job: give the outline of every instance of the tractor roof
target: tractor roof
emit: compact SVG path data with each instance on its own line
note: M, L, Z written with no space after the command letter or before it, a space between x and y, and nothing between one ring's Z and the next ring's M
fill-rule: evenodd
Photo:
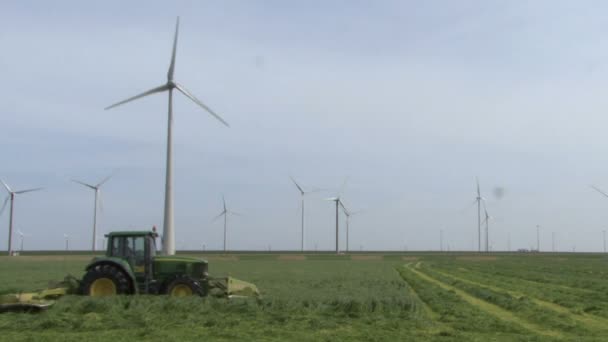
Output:
M119 236L151 236L156 237L157 235L158 234L152 231L115 231L109 233L105 235L106 237Z

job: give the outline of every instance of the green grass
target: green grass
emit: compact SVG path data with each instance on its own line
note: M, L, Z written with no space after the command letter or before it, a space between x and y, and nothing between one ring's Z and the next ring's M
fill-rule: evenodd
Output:
M460 254L408 253L407 260L396 254L351 260L350 256L308 255L306 260L287 260L271 254L241 254L232 259L210 254L210 273L215 276L230 275L256 284L263 293L260 299L233 300L210 298L175 299L162 296L124 296L102 299L74 296L63 297L49 310L40 314L8 313L0 315L0 328L3 340L20 341L56 340L67 341L128 341L137 340L170 341L208 340L221 341L335 341L350 340L375 341L606 341L608 326L607 259L601 255L533 255L503 254L490 258ZM68 273L81 278L89 255L33 255L13 258L0 257L0 294L46 287L49 281L60 280Z

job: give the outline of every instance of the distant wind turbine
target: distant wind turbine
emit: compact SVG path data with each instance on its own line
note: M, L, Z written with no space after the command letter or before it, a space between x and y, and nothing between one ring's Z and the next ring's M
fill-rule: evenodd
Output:
M485 217L483 222L485 225L485 251L489 253L489 221L493 219L493 217L488 214L487 208L484 200L483 202L484 211Z
M22 253L24 249L24 240L25 236L29 236L30 235L26 235L23 231L22 232L19 228L17 232L20 238L20 253Z
M92 251L96 251L97 221L97 216L98 202L99 200L101 205L101 186L107 182L114 175L110 175L105 178L98 183L94 185L83 182L78 180L72 179L73 182L80 184L94 190L95 194L94 201L93 225L92 242Z
M337 255L339 252L339 208L342 204L341 199L341 195L346 185L347 181L347 179L346 179L337 195L333 197L325 199L327 201L331 201L335 202L335 215L336 213L335 220L335 249Z
M352 212L347 209L342 201L340 201L340 204L346 217L346 252L349 252L349 226L350 218L362 212L361 210Z
M177 19L174 39L171 60L167 76L167 83L117 103L105 108L107 110L137 99L153 94L168 91L168 117L166 170L165 193L163 237L163 253L166 255L175 255L175 237L174 226L173 203L173 190L172 186L173 182L172 173L173 166L172 155L172 149L173 101L173 90L175 89L183 94L222 123L228 127L228 123L196 97L182 85L174 81L174 75L179 25L179 16Z
M226 203L224 196L222 196L223 204L223 208L222 212L215 217L213 218L212 222L216 221L218 219L223 216L224 218L224 232L223 249L225 253L227 250L227 217L229 214L238 216L242 216L242 214L233 211L228 209Z
M540 225L537 224L536 226L537 232L537 252L540 252Z
M304 214L305 196L306 194L320 191L320 189L314 189L309 191L305 191L302 186L298 184L294 178L290 176L291 179L294 184L297 188L301 195L301 251L304 251L304 240L305 242L304 233Z
M69 249L69 236L67 234L63 234L65 241L65 250L68 251Z
M4 181L0 180L3 185L7 191L9 195L5 199L2 208L0 208L0 215L4 210L9 200L10 200L9 228L8 243L8 255L11 256L13 255L12 242L13 227L14 205L15 194L16 195L42 190L44 188L36 188L17 191L13 191Z
M484 201L484 199L481 195L479 180L477 176L476 178L477 192L477 196L475 200L477 204L478 210L478 251L481 252L481 209L482 201Z

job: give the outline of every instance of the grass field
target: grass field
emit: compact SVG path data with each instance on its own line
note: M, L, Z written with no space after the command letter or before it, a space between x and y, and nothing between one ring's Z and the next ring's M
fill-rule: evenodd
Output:
M350 340L373 341L608 341L608 257L597 254L497 254L487 255L456 253L449 254L410 253L402 255L308 255L304 258L294 255L237 255L229 257L209 255L210 271L214 276L229 275L255 283L264 295L261 299L235 300L206 298L174 299L161 296L123 296L105 299L69 296L62 299L48 311L40 314L7 313L0 315L0 340L13 341L108 341L156 340L161 341L214 340L223 341L333 341ZM0 257L0 293L44 288L49 280L60 280L68 272L80 278L89 259L87 255Z

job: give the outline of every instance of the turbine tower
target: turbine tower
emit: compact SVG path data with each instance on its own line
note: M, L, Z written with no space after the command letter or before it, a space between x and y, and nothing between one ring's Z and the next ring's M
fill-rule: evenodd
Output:
M346 178L340 190L335 197L333 197L325 199L327 201L331 201L335 202L335 215L336 213L335 220L335 249L337 255L339 252L339 207L344 204L342 204L341 199L341 194L346 186L347 180Z
M478 251L481 252L481 204L484 199L481 195L479 181L477 177L476 176L477 194L476 201L478 209Z
M28 192L32 192L44 189L42 188L36 188L24 190L17 191L13 191L4 181L0 180L0 181L8 192L8 196L5 199L2 207L0 210L1 215L4 210L9 200L10 200L9 228L8 243L8 255L11 256L13 255L12 242L13 227L14 215L14 203L15 195L23 194Z
M485 216L483 223L485 224L485 251L488 252L489 252L489 222L493 217L489 215L485 204L485 201L483 201L484 212Z
M537 252L540 252L540 225L537 224L536 226L537 232Z
M113 175L110 175L102 180L98 183L94 185L83 182L78 180L72 179L73 182L80 184L94 190L94 205L93 220L92 251L96 251L97 221L97 216L98 202L99 200L101 205L100 199L101 195L101 186L109 180Z
M65 241L65 250L68 251L69 249L69 235L65 234L63 234Z
M305 195L309 193L312 193L320 191L319 189L314 189L309 191L305 191L302 186L298 184L294 178L290 176L291 179L294 184L297 188L301 195L301 250L303 253L304 249L304 240L305 242L304 235L304 215Z
M223 204L223 211L215 217L213 218L212 222L216 221L218 219L223 216L224 218L224 230L223 249L225 253L227 250L227 218L228 214L230 214L238 216L242 216L242 214L227 209L226 201L225 200L224 196L222 196Z
M363 211L358 211L352 212L348 210L345 206L341 200L340 204L346 217L346 251L348 254L349 250L349 226L350 218L353 216L358 214L362 212Z
M27 235L28 237L31 235L26 234L22 231L19 228L17 232L18 233L20 240L20 252L21 254L24 250L24 239Z
M175 239L173 211L173 179L172 172L173 168L172 151L173 101L173 90L175 89L180 92L229 128L228 123L198 99L182 85L174 81L174 74L179 25L179 16L177 19L171 59L167 75L167 82L162 85L144 92L140 94L114 104L104 109L107 110L137 99L160 92L168 91L168 116L167 139L166 162L165 196L164 213L163 238L163 253L166 255L175 255Z

